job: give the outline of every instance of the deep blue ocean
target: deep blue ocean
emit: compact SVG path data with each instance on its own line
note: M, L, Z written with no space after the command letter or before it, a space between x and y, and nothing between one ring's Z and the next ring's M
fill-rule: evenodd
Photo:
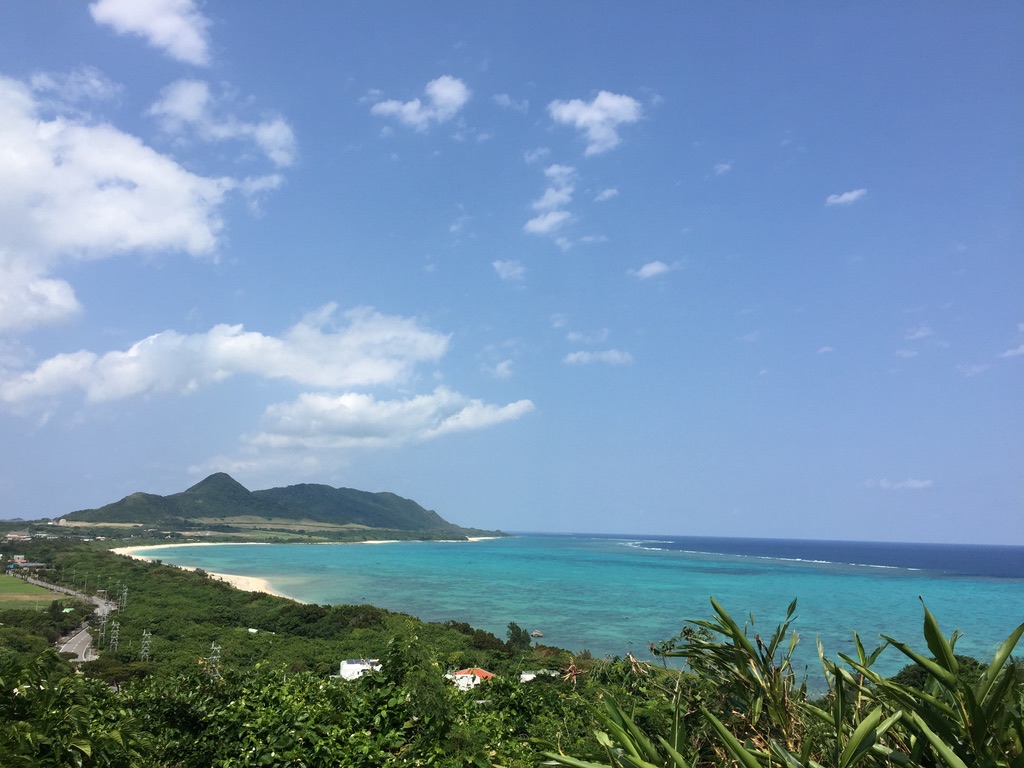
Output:
M650 659L649 644L678 635L687 620L711 618L711 595L742 624L754 621L752 632L769 635L795 597L798 601L796 629L801 636L796 666L817 689L822 678L814 639L820 639L829 658L854 652L853 631L870 651L885 633L924 652L922 599L947 635L960 628L957 652L986 659L1024 618L1024 547L878 543L693 537L525 534L513 538L468 542L409 542L378 544L185 546L151 551L148 555L167 563L268 579L275 589L302 601L327 604L368 603L431 621L461 620L504 637L509 621L544 634L543 642L577 651L586 649L596 656L634 655ZM881 656L876 668L887 675L896 672L909 661L890 647Z

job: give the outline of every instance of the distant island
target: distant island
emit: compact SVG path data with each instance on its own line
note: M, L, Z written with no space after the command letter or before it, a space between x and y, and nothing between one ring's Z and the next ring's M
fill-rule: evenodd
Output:
M288 541L351 541L381 539L463 539L482 536L502 536L501 532L462 527L446 521L435 511L426 509L416 502L389 492L372 492L314 484L301 484L263 490L251 491L226 473L215 473L184 491L167 496L138 492L99 508L75 511L60 518L58 524L120 538L139 535L163 538L202 537L209 540Z

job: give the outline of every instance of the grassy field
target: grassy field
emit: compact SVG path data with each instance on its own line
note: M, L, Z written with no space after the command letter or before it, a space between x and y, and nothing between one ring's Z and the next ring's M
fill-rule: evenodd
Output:
M49 590L27 583L20 579L6 576L0 576L0 609L11 608L31 608L37 605L46 606L54 599L54 594Z

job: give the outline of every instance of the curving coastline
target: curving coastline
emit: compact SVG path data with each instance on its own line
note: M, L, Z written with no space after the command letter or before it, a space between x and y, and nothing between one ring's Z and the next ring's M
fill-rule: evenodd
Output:
M265 578L247 576L218 572L207 572L211 577L219 579L242 591L265 593L297 602L303 602L274 588L269 580ZM191 542L178 544L146 545L112 548L113 553L140 560L151 562L159 558L149 554L141 554L152 550L185 547L216 546L229 546L238 544L255 545L264 545L266 542ZM165 564L171 567L192 571L198 570L194 567Z
M183 543L128 546L110 549L113 553L150 562L158 559L155 555L141 553L153 550L188 547L234 546L238 545L255 546L272 546L267 542L187 542ZM220 572L208 572L210 576L226 582L232 586L243 591L264 593L284 598L301 603L306 602L276 589L267 578L247 576ZM313 544L329 546L343 544L380 544L401 543L397 540L370 540L355 542L309 542ZM466 540L472 542L489 540L498 537L470 537ZM197 570L193 567L183 566L166 563L167 565L185 570Z

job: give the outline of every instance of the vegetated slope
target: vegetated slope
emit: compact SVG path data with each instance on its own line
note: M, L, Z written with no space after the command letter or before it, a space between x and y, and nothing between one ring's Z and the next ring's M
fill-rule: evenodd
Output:
M118 501L96 509L76 511L65 516L67 520L100 523L136 523L169 527L196 527L196 521L208 522L227 518L252 517L282 520L303 520L340 525L354 525L402 531L459 532L466 530L446 521L434 511L425 509L416 502L387 492L375 493L323 485L304 484L252 492L225 473L215 473L183 492L167 496L142 493L134 493Z
M323 522L337 522L340 518L344 522L380 528L391 528L401 530L437 530L453 527L434 511L425 509L417 503L388 492L375 493L345 488L333 488L327 485L301 484L287 487L256 491L252 495L287 510L287 517L298 517Z

